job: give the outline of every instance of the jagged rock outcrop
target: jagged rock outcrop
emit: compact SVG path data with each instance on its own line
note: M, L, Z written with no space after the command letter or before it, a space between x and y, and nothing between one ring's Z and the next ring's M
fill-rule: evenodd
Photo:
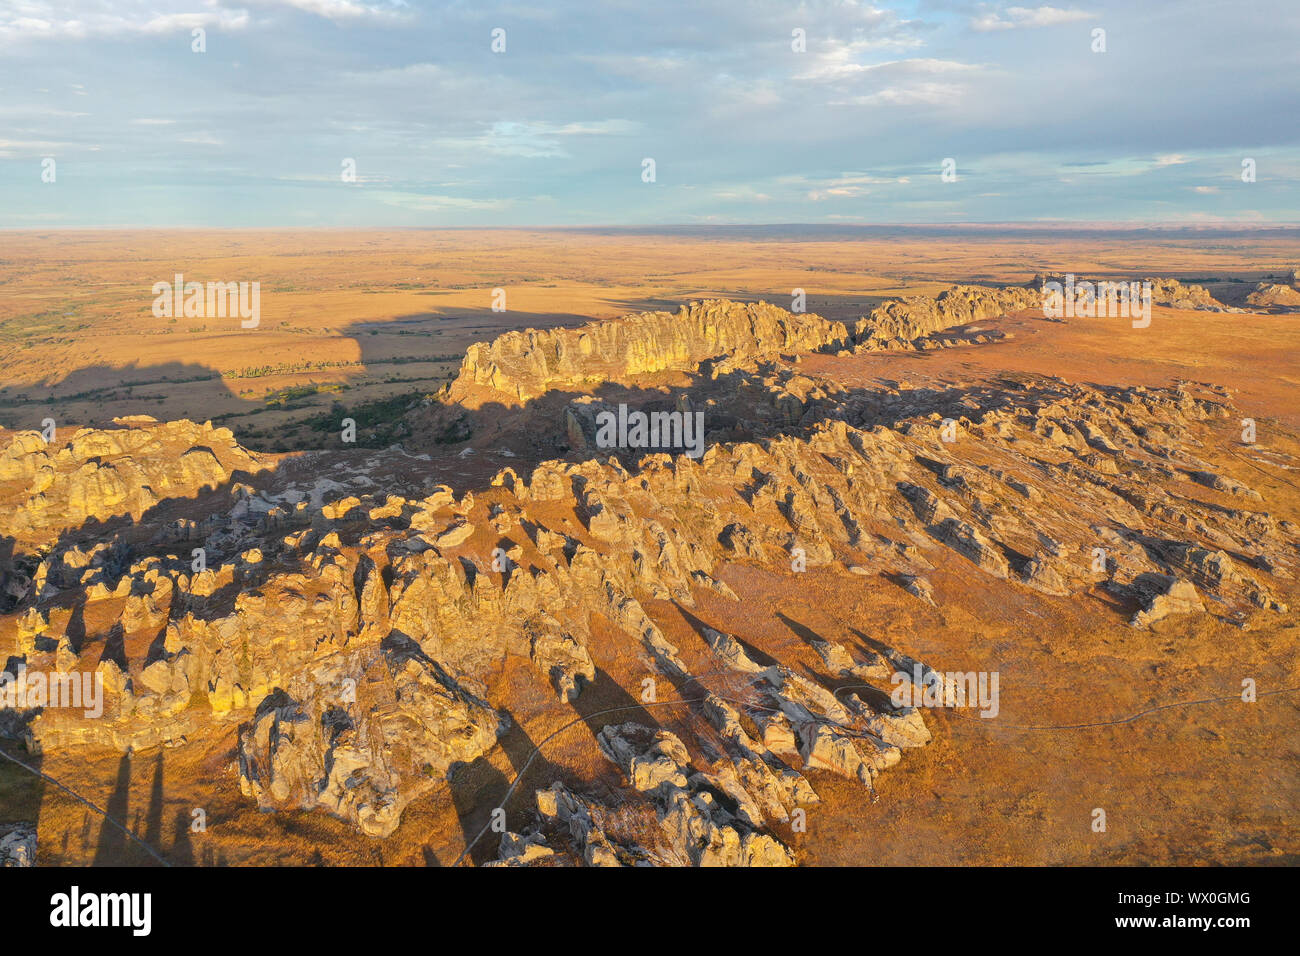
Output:
M564 628L549 614L542 613L525 624L531 659L536 667L550 679L560 699L570 702L578 697L584 684L593 683L596 678L595 666L587 648L587 637L584 632L577 636Z
M743 304L712 299L683 306L677 313L647 312L576 328L509 332L490 343L472 346L445 397L451 402L495 400L508 404L521 403L551 390L585 391L604 382L623 382L635 376L670 371L694 371L706 360L737 354L753 356L783 352L806 352L848 343L845 325L810 314L795 314L766 303ZM486 399L473 395L475 389L485 390Z
M1152 284L1152 300L1154 304L1179 309L1218 312L1229 311L1228 307L1219 302L1202 286L1194 284L1186 284L1174 279L1149 278L1144 280Z
M36 826L29 824L9 824L0 827L0 867L32 867L36 865L37 836Z
M994 318L1008 313L1042 306L1042 296L1033 290L1016 287L1001 289L978 286L956 285L934 296L915 296L884 303L858 322L854 329L855 339L865 350L887 349L894 343L912 343L916 340L951 327Z
M0 486L10 481L23 488L6 517L6 531L27 539L78 526L91 519L104 520L123 515L138 519L144 512L167 499L192 497L202 489L214 488L230 480L238 472L252 474L267 466L267 461L239 446L230 430L183 420L163 423L144 416L116 419L117 429L78 429L70 439L57 439L47 445L39 431L15 432L0 453Z
M1255 290L1248 295L1246 299L1247 304L1255 307L1270 308L1284 308L1289 309L1300 308L1300 283L1296 283L1294 275L1291 284L1274 283L1265 281L1258 284Z
M454 764L470 762L492 747L506 723L489 706L459 686L411 640L390 635L377 654L351 653L322 660L295 676L286 692L277 688L260 702L252 721L239 735L240 788L265 808L321 808L355 823L366 835L387 836L398 826L404 806L434 785Z
M1029 288L1041 291L1048 282L1055 282L1064 287L1067 283L1076 290L1076 297L1085 294L1086 284L1090 285L1094 291L1103 284L1150 284L1151 304L1175 309L1218 312L1237 311L1216 300L1205 287L1195 284L1187 284L1173 278L1146 277L1140 280L1122 277L1105 279L1083 276L1045 275L1039 274L1030 281Z
M456 378L442 396L448 404L477 406L492 400L514 406L552 391L587 391L606 382L626 383L640 376L670 371L695 372L708 360L722 360L730 366L749 364L775 354L842 350L857 344L870 350L904 346L945 329L1040 305L1042 297L1028 289L954 286L935 297L919 296L885 303L857 322L852 332L843 324L805 313L792 313L766 303L741 304L720 300L694 302L675 313L642 313L572 329L534 330L507 333L492 342L471 347Z
M1184 614L1202 612L1204 607L1192 583L1184 579L1173 577L1152 580L1144 605L1135 615L1132 622L1135 627L1145 627L1173 614Z
M660 823L675 853L697 866L789 866L794 859L782 842L761 830L763 814L743 787L694 768L684 744L673 734L631 722L605 727L597 737L602 753L625 773L633 788L652 797Z
M481 684L508 654L521 658L561 698L572 701L596 676L587 629L595 614L664 674L689 680L693 671L644 607L652 599L693 606L700 591L736 598L718 576L726 561L789 569L796 550L808 566L866 567L939 604L927 574L942 561L1052 594L1072 594L1100 583L1146 602L1151 575L1188 577L1226 614L1276 611L1275 583L1294 571L1297 528L1271 517L1233 481L1192 480L1202 473L1225 476L1226 465L1201 458L1211 428L1234 417L1221 395L1192 387L1107 389L1036 379L1023 387L997 392L964 391L960 440L943 442L934 403L950 399L916 388L845 399L828 420L811 408L792 434L712 446L701 459L648 454L630 471L614 457L540 464L526 481L511 469L475 495L438 487L424 499L352 495L318 507L311 523L274 525L248 511L203 526L225 545L196 573L186 551L135 557L125 541L65 546L42 559L39 595L21 617L22 651L33 665L99 670L109 691L102 719L43 712L29 726L35 745L139 747L185 739L202 721L240 721L244 787L262 806L322 806L373 833L395 827L401 808L448 768L487 751L502 725ZM721 706L705 708L734 746L727 763L775 819L790 811L790 764L840 773L866 785L898 758L900 744L926 735L891 712L838 701L804 677L754 664L734 641L712 637L720 661L753 680L752 692L783 717L751 715L760 735L739 734ZM67 590L118 609L116 631L71 637ZM1172 590L1151 602L1139 624L1164 613L1201 607ZM396 726L407 748L396 763L373 743ZM819 649L836 672L878 666ZM357 681L355 705L340 698L344 677ZM1198 503L1190 488L1235 504ZM438 749L448 733L463 749Z
M1271 506L1272 486L1228 447L1241 414L1225 390L1189 382L1158 388L1083 385L1026 374L963 383L893 380L853 388L779 355L853 344L842 326L772 307L708 304L679 314L688 333L652 317L610 328L520 334L467 357L462 383L505 397L583 386L573 374L637 377L671 369L696 375L687 407L708 409L708 447L702 456L591 449L510 468L458 492L422 462L409 486L363 490L273 473L260 492L235 484L183 518L151 515L142 492L168 487L168 498L264 464L217 431L187 423L130 423L54 452L11 442L9 492L26 515L31 501L85 502L85 474L110 464L133 479L106 510L139 518L130 532L45 540L32 560L5 651L35 668L100 674L107 692L103 716L91 719L51 707L25 715L22 732L33 748L178 746L197 733L237 729L240 784L250 803L267 809L310 808L334 814L373 836L393 833L405 807L461 765L490 753L508 727L508 681L536 681L538 707L581 705L611 659L703 692L678 705L706 734L652 729L630 714L587 725L623 780L615 798L542 783L535 826L500 839L502 862L516 864L674 862L779 865L795 854L775 833L816 800L816 781L835 773L873 793L878 777L931 737L920 710L883 703L892 673L932 673L902 652L809 637L803 667L750 652L741 636L700 624L671 640L657 615L721 600L745 607L730 572L843 574L862 588L906 589L899 602L936 616L964 581L1042 601L1105 588L1138 611L1139 628L1171 614L1277 614L1297 563L1300 529ZM924 302L892 303L858 325L864 343L906 342L1021 307L1033 290L965 289ZM595 403L556 401L556 429L585 433L581 408ZM632 345L632 334L667 347L666 358ZM723 357L717 350L735 341L753 353ZM159 462L141 455L157 441Z

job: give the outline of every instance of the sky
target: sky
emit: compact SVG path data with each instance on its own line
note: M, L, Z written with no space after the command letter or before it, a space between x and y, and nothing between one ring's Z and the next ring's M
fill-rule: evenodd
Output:
M289 227L628 225L801 223L1128 222L1182 224L1300 223L1300 1L1120 0L1056 6L993 3L728 0L507 3L404 0L0 0L0 228L96 226ZM1245 160L1254 160L1254 182L1242 182Z

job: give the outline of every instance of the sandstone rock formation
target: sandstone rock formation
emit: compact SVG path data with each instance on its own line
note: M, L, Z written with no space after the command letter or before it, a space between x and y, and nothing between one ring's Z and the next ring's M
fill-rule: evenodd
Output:
M848 332L841 323L830 322L813 315L795 315L765 303L742 304L718 300L692 303L675 313L647 312L608 322L594 322L576 329L532 330L507 333L491 343L472 346L446 396L453 402L465 401L473 385L489 390L500 401L514 405L554 389L582 391L606 381L623 381L635 376L673 370L692 371L708 359L736 353L752 355L812 351L847 342Z
M512 406L552 391L587 391L606 382L627 383L640 377L668 371L695 372L709 360L722 359L740 365L785 353L803 353L859 347L870 350L903 347L945 329L1041 305L1041 296L1030 289L954 286L935 297L919 296L887 302L859 320L850 331L845 325L810 314L791 313L767 303L740 304L718 300L694 302L675 313L643 313L573 329L533 330L508 333L489 343L472 346L455 380L448 386L443 399L450 403L497 401Z
M1204 286L1193 284L1186 284L1179 280L1170 278L1146 277L1140 280L1121 277L1106 278L1075 276L1072 281L1076 289L1081 282L1089 282L1095 287L1102 283L1128 283L1137 282L1149 284L1151 289L1151 303L1155 305L1176 309L1217 312L1236 311L1216 300ZM1067 276L1039 274L1028 284L1031 289L1042 290L1046 283L1055 282L1065 286L1067 282Z
M370 836L388 836L398 825L404 805L431 787L454 763L471 761L493 746L504 721L487 705L460 687L412 641L393 632L381 644L377 652L335 655L292 677L289 693L277 689L263 699L240 737L239 760L241 789L265 808L320 806L352 822Z
M1258 283L1255 290L1248 295L1246 301L1250 306L1266 308L1280 308L1291 309L1300 307L1300 283L1293 272L1290 283L1279 283L1264 281Z
M36 829L34 825L24 824L9 824L0 827L0 867L31 867L36 865Z
M1018 288L992 289L987 287L958 285L946 290L935 297L917 296L885 303L857 322L854 328L855 340L864 348L872 350L890 348L893 343L912 343L924 337L951 327L984 320L1024 309L1041 308L1043 296L1034 290Z
M105 520L122 514L137 518L164 499L191 497L204 488L213 488L229 480L236 472L255 473L267 464L240 446L229 429L180 421L161 423L144 416L115 420L116 429L78 429L70 439L58 439L47 445L40 431L22 431L9 435L0 454L0 488L24 489L6 520L6 531L23 536L38 536L80 526L89 519Z
M668 369L690 374L690 388L664 400L706 410L708 449L703 456L601 452L579 443L588 422L565 395L550 427L571 437L571 454L503 469L471 490L433 484L424 461L406 486L326 494L296 483L322 464L310 459L274 470L222 431L192 424L135 422L101 432L80 432L53 452L26 432L9 442L2 473L19 532L33 536L31 585L18 600L8 655L49 671L99 673L108 691L102 718L39 708L19 731L32 748L177 746L216 727L233 732L241 791L261 809L318 809L378 838L394 833L411 801L435 792L457 768L492 753L512 725L503 673L538 683L554 708L575 707L602 677L597 658L630 657L682 696L672 704L699 721L699 735L653 727L637 712L588 718L601 756L622 781L616 798L552 781L533 787L536 809L526 827L498 838L501 863L789 865L798 856L781 829L817 798L818 774L835 774L873 794L878 777L931 737L920 710L889 703L890 676L930 670L883 642L877 652L813 637L816 672L752 654L740 636L699 623L689 648L664 628L661 608L697 609L704 598L744 605L724 575L738 565L776 576L815 567L942 611L935 571L971 575L1001 589L1068 597L1104 588L1139 628L1173 614L1272 615L1296 569L1300 527L1269 512L1265 489L1227 448L1240 413L1224 390L1189 382L1158 388L1084 385L1030 374L974 383L887 381L853 389L780 358L783 353L871 351L1035 304L1034 291L956 288L934 299L887 303L848 331L843 325L766 306L710 303L571 330L511 334L472 351L445 402L473 386L509 405L615 378L632 384ZM130 532L52 537L49 530L120 514L137 519ZM157 505L222 484L184 523ZM266 481L257 491L232 480L243 471ZM208 554L201 570L190 557L199 542Z

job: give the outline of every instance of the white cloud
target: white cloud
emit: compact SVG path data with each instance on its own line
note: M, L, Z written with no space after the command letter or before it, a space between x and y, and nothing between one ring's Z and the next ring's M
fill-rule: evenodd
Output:
M53 118L68 119L83 118L92 115L86 112L57 109L33 102L25 104L12 102L0 105L0 117L12 118L38 118L48 120Z
M879 72L904 73L915 75L929 75L977 71L982 69L982 65L934 58L909 58L881 62L874 64L862 64L842 61L837 59L834 63L824 63L799 79L819 79L828 76L846 76Z
M419 80L425 80L438 77L444 74L444 69L437 64L426 62L418 62L403 66L364 71L346 71L341 75L350 82L355 81L381 81L414 79Z
M947 59L919 57L889 60L877 63L860 63L849 59L850 49L846 45L797 78L802 80L829 84L837 92L827 101L831 106L918 105L951 105L961 101L967 91L966 84L954 81L956 77L981 74L987 69L984 65Z
M849 42L828 41L810 55L812 59L810 67L795 78L803 81L822 82L843 79L874 70L896 66L903 63L924 63L941 64L949 61L933 60L892 60L874 64L865 64L858 61L865 54L881 48L881 42L874 40L858 40ZM920 46L920 40L912 40L909 45Z
M243 0L244 6L226 8L217 0L8 0L0 5L0 43L42 40L82 40L97 37L164 34L189 31L199 27L230 31L244 30L253 22L247 6L288 7L338 22L354 22L359 20L398 21L404 17L402 0L372 4L346 0Z
M231 31L244 29L251 22L247 10L219 8L214 0L116 0L110 3L91 2L87 0L23 0L0 5L0 43L12 44L32 40L79 40L102 36L155 35L201 27ZM197 5L210 7L205 11L194 11Z
M43 140L13 140L0 138L0 158L14 158L25 155L30 156L34 155L45 156L55 155L58 151L73 148L78 144L66 142Z
M621 135L634 132L640 128L640 124L621 119L579 121L560 124L544 122L500 121L494 123L483 133L473 136L441 138L437 144L440 149L482 151L501 156L512 156L526 158L549 158L570 156L561 143L561 137Z
M743 185L716 190L714 192L714 197L722 201L737 202L769 202L772 198L768 193L762 192L752 186Z
M1204 17L1166 17L1159 24L1165 42L1118 61L1087 54L1087 34L1094 23L1131 38L1151 25L1140 12L1078 0L1001 0L906 4L907 23L878 0L752 0L694 5L685 19L640 4L587 5L551 0L548 19L533 16L514 0L397 4L387 0L0 0L0 147L21 167L0 194L5 215L66 206L74 221L141 222L268 223L294 221L311 202L320 223L439 221L448 223L684 220L699 213L777 222L871 207L873 218L915 219L908 200L929 194L939 158L956 153L971 185L1004 198L957 189L962 212L982 218L1152 216L1161 198L1178 208L1237 209L1251 191L1237 186L1242 155L1256 157L1272 219L1296 220L1297 133L1275 117L1293 115L1300 68L1278 25L1296 0L1267 0L1235 12L1235 32L1256 42L1227 45ZM30 173L42 155L96 162L80 183L113 183L90 202L74 190L32 190ZM234 182L257 202L196 206L184 192ZM346 156L357 157L366 184L360 190L326 189ZM637 188L636 164L647 154L660 159L661 188ZM320 175L316 192L275 180L266 169ZM510 30L510 54L491 56L487 31L498 23ZM190 56L189 23L207 24L209 54ZM806 29L806 53L790 48L793 27ZM1142 90L1145 112L1130 110L1134 90ZM535 199L547 191L558 197L552 207ZM1078 69L1061 70L1067 51Z
M382 204L416 210L443 210L452 209L459 210L492 211L503 210L515 204L513 199L474 199L465 197L395 191L371 193Z
M554 129L554 135L621 135L635 132L640 128L640 124L625 119L611 119L583 122L575 122L564 124Z
M124 32L134 30L148 34L161 34L193 30L200 27L214 27L226 30L242 29L249 24L249 14L245 11L218 10L210 13L178 13L158 15L141 24L131 23Z
M596 67L603 73L622 76L644 82L661 81L666 77L674 76L687 65L687 60L680 56L667 54L656 56L646 55L588 54L576 56L577 60Z
M402 14L398 7L406 4L394 4L374 5L355 2L351 0L272 0L279 3L335 21L352 21L366 18L385 20L393 20L401 18Z
M971 28L977 31L984 32L1022 28L1037 28L1081 21L1093 18L1094 13L1075 9L1062 9L1049 6L1041 6L1033 8L1015 6L1000 10L992 10L983 12L970 21Z
M870 194L868 190L858 187L844 187L810 191L807 195L808 199L815 202L831 199L856 198Z
M934 105L953 104L961 100L966 91L966 87L959 84L931 82L923 82L905 86L889 86L873 93L842 100L833 101L832 105L851 105L858 106L881 105Z
M908 177L882 177L858 173L849 173L838 177L822 181L807 193L807 198L815 202L831 199L856 198L870 194L871 190L865 187L905 184L911 183Z

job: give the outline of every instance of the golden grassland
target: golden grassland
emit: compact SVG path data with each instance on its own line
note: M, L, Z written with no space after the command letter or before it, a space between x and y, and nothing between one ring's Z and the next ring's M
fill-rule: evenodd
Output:
M0 232L0 426L36 429L47 416L62 424L102 424L116 414L148 414L163 420L185 417L227 425L259 451L320 447L320 435L302 425L339 402L349 408L387 401L379 414L400 414L410 397L434 392L454 374L467 347L509 329L574 324L713 296L789 304L793 288L805 289L808 311L851 321L887 297L932 292L951 282L1023 283L1039 272L1238 280L1210 284L1218 296L1243 298L1257 276L1292 269L1298 243L1283 236L1107 234L975 231L938 237L904 231L894 236L785 235L772 231L659 234L575 231L152 231ZM178 272L188 281L260 282L261 325L245 330L235 318L154 318L152 284L171 281ZM505 289L507 312L491 311L495 288Z

